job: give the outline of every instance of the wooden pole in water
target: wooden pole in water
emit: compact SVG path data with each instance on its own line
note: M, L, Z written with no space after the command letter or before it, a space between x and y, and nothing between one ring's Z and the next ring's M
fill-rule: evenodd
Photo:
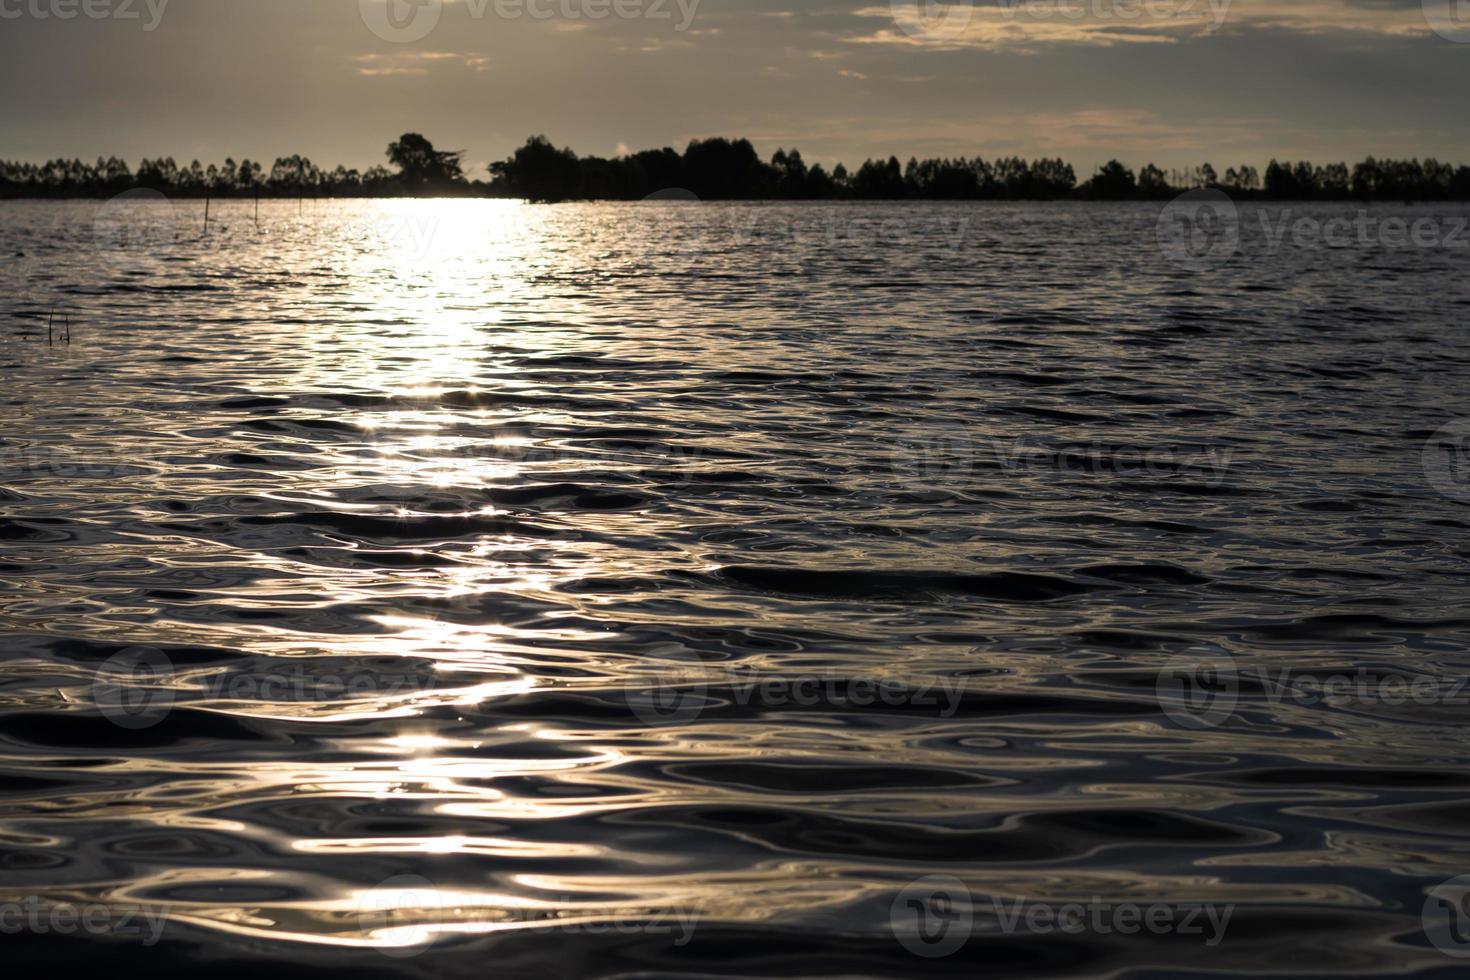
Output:
M207 195L206 200L206 206L204 216L204 235L207 237L209 220L210 199Z
M65 327L66 325L65 341L66 345L70 346L72 338L71 333L69 313L66 316Z

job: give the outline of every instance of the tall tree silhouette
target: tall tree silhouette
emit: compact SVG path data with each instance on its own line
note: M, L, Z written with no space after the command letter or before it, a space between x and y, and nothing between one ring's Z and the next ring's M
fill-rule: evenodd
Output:
M438 151L429 140L417 133L407 133L388 146L387 155L390 162L400 169L399 179L405 192L412 194L443 191L464 181L462 166L463 152Z
M557 202L578 197L581 169L580 160L571 149L557 149L545 136L533 136L508 160L492 164L490 170L497 183L514 195L536 202Z
M1135 196L1137 186L1134 173L1117 160L1111 160L1096 174L1091 179L1088 186L1092 196L1101 199L1109 200L1126 199Z

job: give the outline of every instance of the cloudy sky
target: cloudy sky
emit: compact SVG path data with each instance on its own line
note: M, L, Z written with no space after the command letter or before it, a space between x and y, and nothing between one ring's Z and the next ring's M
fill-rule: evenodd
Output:
M767 156L778 147L798 146L809 160L856 162L877 155L1061 155L1083 172L1115 155L1132 165L1263 164L1269 157L1355 160L1367 155L1415 155L1470 162L1465 103L1470 79L1470 4L1462 0L977 0L948 5L914 0L339 0L0 0L0 159L171 155L181 161L305 154L321 165L381 163L388 140L418 130L479 168L538 132L588 155L670 145L709 135L746 135Z

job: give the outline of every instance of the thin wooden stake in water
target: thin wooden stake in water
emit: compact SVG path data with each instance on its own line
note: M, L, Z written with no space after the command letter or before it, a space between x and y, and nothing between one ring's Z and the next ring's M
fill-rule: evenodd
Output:
M204 216L204 230L203 234L207 237L209 220L210 200L207 196L206 199L206 206Z
M70 346L72 340L69 313L66 316L65 325L66 329L65 336L65 341L66 345Z

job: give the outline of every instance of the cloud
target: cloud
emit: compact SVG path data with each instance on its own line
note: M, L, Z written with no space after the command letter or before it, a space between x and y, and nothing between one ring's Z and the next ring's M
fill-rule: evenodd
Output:
M482 55L467 53L427 51L404 51L387 54L380 53L356 55L350 60L357 65L357 74L367 77L383 77L402 76L419 77L428 75L435 66L442 65L458 66L473 73L484 73L490 71L490 59Z
M1224 33L1267 32L1318 35L1334 34L1357 35L1427 36L1430 32L1418 0L1294 0L1290 4L1267 0L958 0L949 4L935 0L892 0L891 4L863 7L854 12L858 18L881 22L845 40L855 43L944 51L972 49L1028 54L1059 45L1106 47L1135 44L1167 44Z

